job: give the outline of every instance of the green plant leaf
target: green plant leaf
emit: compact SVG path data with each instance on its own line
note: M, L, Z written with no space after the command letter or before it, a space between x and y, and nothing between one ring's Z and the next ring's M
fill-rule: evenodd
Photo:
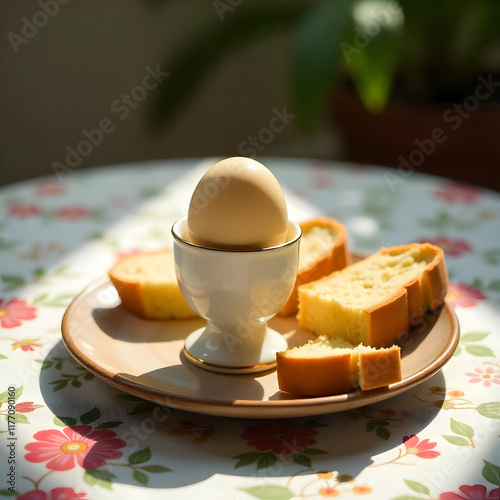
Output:
M471 446L471 445L470 441L463 437L450 435L442 435L443 438L447 440L450 444L452 444L456 446Z
M134 478L138 481L143 484L147 484L148 482L148 476L144 473L138 470L134 470L133 475Z
M297 114L297 121L304 130L309 131L323 113L329 100L336 81L339 77L341 54L340 48L345 32L353 24L352 11L355 2L350 0L325 1L312 4L307 14L298 26L296 37L292 49L292 59L290 85L291 85L292 112Z
M95 486L96 485L106 489L111 490L112 488L112 481L116 476L110 472L104 470L96 469L92 469L90 470L86 470L83 478L85 482L91 486Z
M12 491L3 489L1 490L0 491L0 496L10 497L13 496L19 495L19 493L15 491Z
M309 2L290 0L286 2L244 2L221 22L217 20L210 26L200 32L198 37L190 37L191 43L178 53L173 60L165 61L160 67L168 70L169 74L161 83L155 93L151 108L153 124L158 127L172 122L173 117L197 90L221 60L250 41L256 39L261 40L267 35L274 34L281 29L287 29L294 25L309 6Z
M289 500L295 496L293 492L287 488L281 486L271 485L261 485L243 489L241 490L258 499L265 500Z
M385 107L391 93L394 76L401 56L404 20L403 12L395 9L392 1L392 10L390 3L383 0L376 1L364 0L356 4L354 11L354 27L350 37L353 43L343 46L344 64L345 69L351 78L366 109L373 113L381 112ZM385 13L385 17L381 17L381 13Z
M418 493L425 494L423 495L428 495L430 494L430 490L424 485L418 482L411 480L403 479L409 488Z
M142 450L140 450L130 455L128 459L129 463L130 464L134 465L136 464L140 464L148 461L151 457L151 452L149 447L147 447Z
M376 426L375 422L371 420L369 420L366 425L365 430L367 432L371 432L371 431L375 430Z
M469 342L477 342L482 340L492 333L490 332L468 332L468 333L461 335L461 341L468 343Z
M496 419L500 419L500 401L493 401L495 402L484 403L480 404L477 408L478 413L483 416L487 418Z
M172 469L163 466L157 465L150 465L146 466L143 466L142 469L148 471L146 472L155 473L172 472Z
M488 347L487 346L473 345L467 345L465 348L468 353L474 356L487 357L494 357L495 355L493 351Z
M2 354L0 354L0 360L3 359L8 359L7 356L6 356Z
M69 417L55 416L53 420L54 424L61 427L72 426L77 424L77 419L72 417Z
M452 418L450 418L450 427L451 431L460 436L464 436L470 439L472 439L474 435L474 429L470 425L463 423L459 422L456 420Z
M489 462L483 459L485 464L483 468L482 473L483 477L489 482L496 486L500 486L500 467Z
M306 455L302 453L294 453L293 456L293 461L298 464L306 467L311 468L312 463L310 458Z

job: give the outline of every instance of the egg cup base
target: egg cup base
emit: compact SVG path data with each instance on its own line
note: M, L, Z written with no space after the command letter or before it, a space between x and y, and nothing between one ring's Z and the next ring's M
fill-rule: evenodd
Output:
M286 339L278 332L266 326L265 331L261 339L262 343L261 349L256 350L254 355L249 358L247 349L246 355L239 358L237 350L233 350L224 340L220 331L213 331L208 328L201 328L193 332L186 338L184 346L183 353L187 360L199 367L209 371L228 374L246 374L267 371L276 367L276 352L286 350L288 346ZM219 348L213 349L213 345Z

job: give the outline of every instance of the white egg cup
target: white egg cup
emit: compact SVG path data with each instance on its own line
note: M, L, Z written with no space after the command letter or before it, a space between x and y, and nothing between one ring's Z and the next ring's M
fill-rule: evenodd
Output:
M210 371L226 373L251 373L272 369L276 363L276 352L287 349L287 342L282 335L267 326L268 320L277 314L292 292L297 275L299 243L302 233L299 225L290 221L286 243L281 245L253 251L231 251L208 248L191 243L188 239L187 217L183 217L172 226L176 274L182 294L193 310L207 321L207 326L194 331L185 339L184 354L194 364Z

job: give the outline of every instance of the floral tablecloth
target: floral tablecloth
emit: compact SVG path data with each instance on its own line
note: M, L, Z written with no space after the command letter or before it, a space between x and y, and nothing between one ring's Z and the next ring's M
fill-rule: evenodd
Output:
M403 394L374 405L345 412L306 418L259 420L214 417L176 410L137 398L105 384L72 359L61 340L61 318L72 298L93 280L103 276L120 255L171 246L170 224L187 211L190 195L202 173L217 159L187 159L125 165L71 172L3 187L0 191L0 496L27 500L200 498L223 500L341 498L476 500L500 497L500 194L406 171L314 161L275 159L264 160L286 190L291 216L298 220L322 213L336 218L347 226L351 250L372 253L381 246L428 240L444 247L451 282L447 301L455 308L462 329L459 347L444 368L430 379Z

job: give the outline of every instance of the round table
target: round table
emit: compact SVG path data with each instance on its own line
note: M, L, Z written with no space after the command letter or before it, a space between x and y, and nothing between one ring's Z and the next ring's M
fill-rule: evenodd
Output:
M71 358L61 339L61 318L73 298L90 283L106 275L110 266L125 254L171 247L171 223L186 213L190 197L199 178L218 159L208 158L137 163L74 171L6 186L0 189L0 416L0 497L16 496L23 500L176 498L231 499L238 500L342 497L388 499L475 499L500 498L500 194L416 172L312 160L271 158L260 160L274 173L284 189L291 218L300 221L323 213L346 224L351 251L364 254L375 252L382 246L428 241L444 248L450 279L447 301L459 319L461 334L459 346L445 367L429 379L399 395L375 404L341 412L296 418L266 419L232 418L187 412L146 401L106 384Z

